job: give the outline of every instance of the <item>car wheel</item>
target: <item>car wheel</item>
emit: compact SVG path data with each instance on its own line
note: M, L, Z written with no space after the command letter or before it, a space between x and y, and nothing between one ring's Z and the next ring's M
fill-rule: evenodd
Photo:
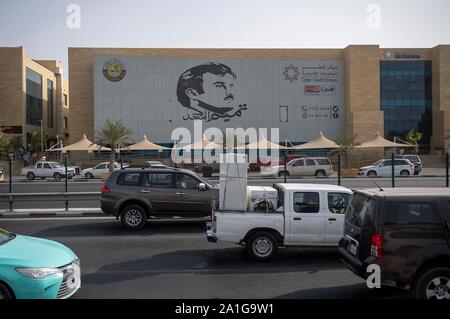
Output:
M27 179L30 180L34 180L35 177L34 173L30 172L28 173L27 174Z
M414 172L414 175L419 175L419 172Z
M275 237L271 233L267 232L258 232L250 237L250 238L246 245L246 250L249 257L254 260L259 261L267 261L273 258L276 252L277 248L277 241Z
M0 300L5 299L11 299L13 298L7 286L6 286L0 282Z
M409 176L410 175L409 171L405 170L404 170L400 172L400 176Z
M377 175L378 174L374 171L369 171L367 174L367 176L372 177L376 177Z
M56 181L60 181L62 177L61 174L57 173L56 172L53 176Z
M322 170L318 170L315 172L315 176L318 177L322 177L326 176L325 172Z
M94 177L92 173L89 172L85 174L85 178L88 179L93 179Z
M450 268L438 267L436 268L432 268L425 272L421 274L412 290L415 298L422 299L450 299Z
M278 175L279 177L284 178L285 176L288 177L290 176L289 172L285 171L281 171Z
M123 226L127 229L131 230L135 230L143 228L145 226L147 219L147 215L145 211L141 206L137 205L131 205L124 208L121 213L121 222Z

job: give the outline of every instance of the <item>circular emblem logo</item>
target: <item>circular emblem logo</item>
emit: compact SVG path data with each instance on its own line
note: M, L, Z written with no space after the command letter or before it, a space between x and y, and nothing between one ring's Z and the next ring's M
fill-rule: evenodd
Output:
M109 80L113 82L117 82L122 80L125 77L126 73L126 69L124 64L121 60L113 58L105 62L103 66L103 73L105 77Z

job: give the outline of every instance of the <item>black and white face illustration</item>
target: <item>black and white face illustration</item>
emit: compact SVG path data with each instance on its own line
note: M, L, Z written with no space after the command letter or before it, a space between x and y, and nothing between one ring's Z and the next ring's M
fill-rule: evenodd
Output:
M246 105L236 103L235 93L234 92L236 77L231 68L223 64L215 63L209 63L194 67L188 70L181 75L178 82L177 91L178 101L189 110L188 115L184 118L185 120L194 119L201 119L207 121L222 119L229 119L236 116L241 116L243 110L246 110Z

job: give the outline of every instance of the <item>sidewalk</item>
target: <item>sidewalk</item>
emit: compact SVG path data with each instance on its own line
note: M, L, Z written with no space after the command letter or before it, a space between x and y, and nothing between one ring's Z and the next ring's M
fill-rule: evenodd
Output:
M60 209L17 209L12 211L6 210L0 210L0 218L24 218L37 217L35 218L44 217L108 217L108 215L105 215L100 209L96 208L72 208L67 211Z

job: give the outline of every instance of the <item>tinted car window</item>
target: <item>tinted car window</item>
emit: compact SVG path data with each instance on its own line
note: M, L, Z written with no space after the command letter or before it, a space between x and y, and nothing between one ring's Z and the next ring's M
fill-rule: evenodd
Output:
M44 165L45 170L46 169L51 169L52 168L50 164L46 163Z
M117 182L118 185L131 186L139 186L140 184L140 179L141 173L135 172L127 172L129 173L124 173L119 175Z
M306 161L306 165L309 166L315 166L316 164L316 162L315 161L311 159L307 159Z
M347 208L345 220L358 227L368 227L374 224L375 213L376 201L373 199L360 194L356 194L350 202Z
M330 165L330 161L327 159L316 159L317 163L320 165Z
M200 182L195 178L187 174L176 174L176 186L177 188L186 189L197 189Z
M38 169L41 169L42 167L42 163L38 163L37 166Z
M398 166L399 165L408 165L407 161L403 160L394 160L394 165Z
M439 216L435 209L433 204L428 202L388 202L386 207L385 218L385 225L394 224L434 224L441 223Z
M419 162L419 158L416 156L406 156L404 157L414 163L418 163Z
M350 194L342 193L328 193L328 208L331 213L338 214L345 214L346 209L351 197L351 195Z
M106 164L101 164L97 166L96 169L106 169Z
M294 211L298 213L316 213L318 212L320 207L319 204L319 194L317 193L301 192L297 192L295 193L294 194Z
M294 166L304 166L304 161L302 160L298 160L294 162L293 165Z
M387 160L383 162L383 166L392 166L392 160Z
M172 188L173 186L173 173L153 173L149 174L149 180L151 177L151 187L166 188Z

